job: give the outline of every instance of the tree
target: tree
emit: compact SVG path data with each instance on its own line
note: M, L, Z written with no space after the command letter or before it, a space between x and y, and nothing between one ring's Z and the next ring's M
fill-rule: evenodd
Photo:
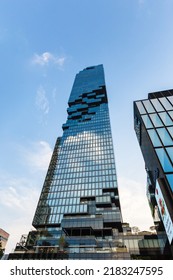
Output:
M64 236L61 236L59 240L59 244L60 250L62 250L69 245L68 244L66 241Z

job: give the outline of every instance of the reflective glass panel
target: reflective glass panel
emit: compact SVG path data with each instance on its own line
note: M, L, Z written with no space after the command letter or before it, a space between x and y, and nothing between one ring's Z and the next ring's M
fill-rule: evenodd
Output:
M149 101L151 101L155 108L157 112L164 111L164 109L162 105L161 104L158 99L152 99Z
M155 127L159 127L163 126L163 124L161 120L158 115L159 114L153 113L155 114L151 114L149 115Z
M170 97L167 97L172 104L173 104L173 96L168 96Z
M149 115L143 115L142 118L144 122L146 128L152 128L153 126L148 116Z
M155 112L154 108L151 103L150 100L144 100L143 103L148 113L154 113Z
M149 135L151 140L154 147L161 146L162 146L162 145L156 131L154 130L156 129L149 129L148 132Z
M161 97L163 98L159 98L159 99L164 107L165 107L166 110L172 110L173 108L169 101L165 98L167 97Z
M169 111L168 113L171 117L173 120L173 111Z
M165 173L166 172L173 172L173 168L169 159L164 149L162 148L156 148L155 150L160 161L162 167Z
M165 125L166 126L173 125L173 123L167 112L161 112L163 113L159 113L159 117L160 116L162 120Z
M164 146L173 145L173 141L166 129L167 128L158 128L157 131L162 141Z
M173 138L173 127L167 127L167 129Z
M141 115L142 114L146 114L146 110L145 110L143 105L141 101L137 102L136 103L137 107Z
M170 174L166 175L168 181L171 189L173 192L173 174Z
M168 154L171 159L172 163L173 161L173 147L170 147L166 148L166 150Z

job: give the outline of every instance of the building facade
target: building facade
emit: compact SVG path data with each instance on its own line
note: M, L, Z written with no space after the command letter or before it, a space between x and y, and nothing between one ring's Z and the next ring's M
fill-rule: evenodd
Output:
M37 229L36 246L37 250L41 250L51 246L64 246L68 243L68 253L87 253L98 245L104 248L105 239L108 240L112 238L116 231L122 232L122 220L118 190L113 146L110 123L107 94L105 83L103 65L93 66L80 71L76 76L68 103L68 117L66 122L63 126L63 135L57 139L49 167L33 221L33 226Z
M134 125L138 141L144 158L147 175L147 195L151 211L158 234L161 248L165 256L173 255L173 90L167 90L165 91L151 93L148 95L148 99L136 101L134 103Z

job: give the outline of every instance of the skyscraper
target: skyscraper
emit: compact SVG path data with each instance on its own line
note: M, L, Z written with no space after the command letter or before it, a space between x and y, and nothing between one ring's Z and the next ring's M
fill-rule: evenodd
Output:
M68 103L68 117L66 123L62 125L63 131L63 136L57 139L51 160L37 207L33 221L33 225L41 235L37 239L36 246L40 247L58 245L58 239L61 243L67 242L69 251L74 253L79 252L79 248L82 247L80 251L84 253L89 251L89 247L93 247L97 246L97 242L114 235L114 230L122 231L122 221L118 191L115 163L110 123L108 105L103 66L99 65L93 67L89 67L80 72L76 76Z
M61 235L62 231L69 236L83 236L87 235L104 236L108 236L112 234L110 228L117 228L121 231L121 216L116 175L112 139L108 108L107 96L102 65L93 67L89 67L80 72L76 77L70 96L68 103L69 106L67 110L68 114L67 122L63 126L63 136L57 140L50 165L39 201L33 223L34 227L38 229L46 227L48 231L55 225L59 227L59 234ZM46 242L54 242L53 240Z
M130 259L149 258L156 259L160 254L160 250L156 234L149 232L145 232L133 233L128 223L122 223L122 219L117 182L115 162L108 107L108 102L104 76L103 65L88 67L77 74L73 86L68 103L68 117L66 122L63 126L63 135L57 139L43 187L38 203L33 221L33 226L37 229L29 233L27 237L23 236L15 248L15 252L10 254L9 259L120 259Z
M152 214L159 238L160 242L160 246L165 254L170 254L170 250L173 254L173 90L167 90L165 91L150 93L147 99L134 102L134 117L135 129L139 144L144 158L147 175L147 194Z

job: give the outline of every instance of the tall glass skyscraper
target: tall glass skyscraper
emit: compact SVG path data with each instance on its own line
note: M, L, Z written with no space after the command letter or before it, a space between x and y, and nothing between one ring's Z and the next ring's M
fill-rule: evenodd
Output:
M104 77L103 66L99 65L94 67L89 67L77 74L73 86L68 103L68 117L66 122L63 126L63 136L57 140L50 165L48 171L33 222L34 227L38 229L46 227L48 230L55 226L59 228L59 234L63 233L68 236L84 236L88 235L97 237L104 236L112 236L112 227L121 230L121 224L122 220L118 193L116 173L109 115L107 96ZM48 240L46 241L54 245L55 240ZM45 242L44 238L40 243Z
M91 251L98 246L104 248L107 240L111 241L114 231L122 231L122 219L119 199L114 155L111 131L107 96L105 84L103 65L97 65L99 66L89 67L80 72L76 76L68 103L68 117L66 122L63 126L63 136L57 139L53 153L33 221L33 225L37 230L35 245L38 250L42 248L54 246L64 246L68 244L67 250L69 253L86 253ZM108 258L111 258L109 253Z
M135 130L145 162L145 165L147 173L147 194L152 214L159 238L161 247L165 255L169 255L171 249L173 254L173 90L167 90L165 91L150 93L147 99L134 102L134 116Z

